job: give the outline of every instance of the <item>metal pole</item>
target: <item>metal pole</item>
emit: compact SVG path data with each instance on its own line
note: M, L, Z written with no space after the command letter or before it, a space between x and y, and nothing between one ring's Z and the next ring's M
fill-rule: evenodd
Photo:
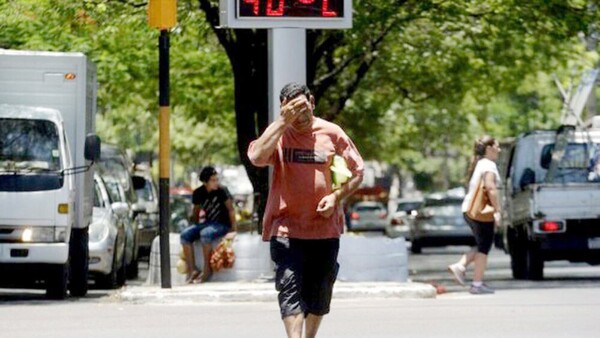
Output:
M169 234L169 226L170 212L169 208L170 150L170 135L169 76L169 30L161 30L159 41L159 144L159 213L160 237L161 288L171 288Z
M289 82L297 82L302 84L306 84L306 29L300 28L274 28L268 30L269 70L269 122L273 122L279 115L279 92L283 86Z

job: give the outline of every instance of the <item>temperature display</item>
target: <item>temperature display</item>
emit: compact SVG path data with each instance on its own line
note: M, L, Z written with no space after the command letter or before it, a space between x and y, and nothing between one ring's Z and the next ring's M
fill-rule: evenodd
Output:
M238 9L237 13L240 18L263 17L282 17L305 18L344 18L344 0L236 0Z

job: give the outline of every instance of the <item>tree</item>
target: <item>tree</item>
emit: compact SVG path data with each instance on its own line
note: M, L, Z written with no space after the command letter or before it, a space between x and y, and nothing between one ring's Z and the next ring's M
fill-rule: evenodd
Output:
M598 16L587 9L587 1L539 1L531 2L509 1L410 1L358 0L354 2L355 16L353 30L344 31L309 30L307 37L307 79L318 101L318 111L323 117L343 124L357 141L366 158L379 158L415 169L415 164L422 162L423 156L435 156L438 149L446 149L445 154L463 152L477 131L492 131L500 116L491 116L488 104L500 96L514 100L506 94L522 89L523 79L532 79L541 71L553 71L563 68L566 61L582 54L577 49L576 35ZM265 30L226 30L218 28L218 1L199 0L200 7L227 53L233 68L239 153L256 190L266 194L266 173L251 166L245 156L248 145L267 126L267 54Z
M98 132L104 142L114 143L133 151L154 152L158 143L158 104L157 99L158 55L157 42L158 32L147 25L146 3L129 1L87 1L11 0L0 3L0 48L83 52L96 64L98 77ZM231 135L235 134L235 127L231 70L226 57L194 1L179 1L179 25L172 33L171 54L171 69L172 129L171 138L173 154L177 156L177 161L188 167L196 167L208 163L236 163L237 153Z

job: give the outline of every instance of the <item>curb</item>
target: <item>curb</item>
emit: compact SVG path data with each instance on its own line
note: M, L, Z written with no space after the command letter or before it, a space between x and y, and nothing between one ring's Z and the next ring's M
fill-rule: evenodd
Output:
M178 303L182 304L191 303L234 302L276 302L277 294L273 282L258 283L224 282L222 283L209 283L201 285L194 285L176 286L170 289L165 289L155 286L141 286L127 287L113 295L112 300L137 304L158 303ZM436 298L436 289L432 285L412 282L403 283L393 282L345 282L338 281L334 286L333 299L402 298Z

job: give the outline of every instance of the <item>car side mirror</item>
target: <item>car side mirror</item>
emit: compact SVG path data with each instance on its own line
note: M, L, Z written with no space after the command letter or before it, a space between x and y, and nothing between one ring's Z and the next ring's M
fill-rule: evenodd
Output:
M111 207L114 213L120 217L127 217L129 212L129 208L126 202L115 202L111 204Z
M84 155L85 159L94 162L100 159L101 147L101 141L99 137L95 134L88 134L86 137L84 147Z

